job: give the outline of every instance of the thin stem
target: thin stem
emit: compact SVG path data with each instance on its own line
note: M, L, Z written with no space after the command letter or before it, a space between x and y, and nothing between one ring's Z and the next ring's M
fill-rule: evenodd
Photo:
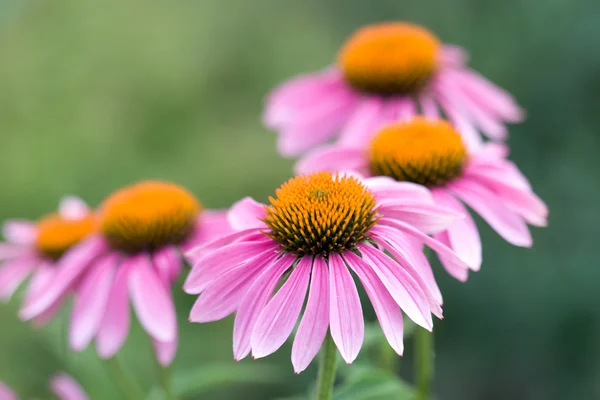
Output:
M317 382L316 400L329 400L332 398L336 372L336 366L337 350L330 333L328 332L321 350L322 352L320 361Z
M108 374L121 393L126 399L133 400L141 400L145 399L145 394L133 376L123 368L121 364L115 356L111 358L103 361L103 363Z
M161 386L163 390L165 396L165 400L175 400L177 399L174 393L173 389L172 380L172 376L170 367L164 367L157 363L157 368L160 380Z
M433 333L419 327L416 330L414 334L415 346L415 366L416 388L416 400L428 400L430 397L431 385L434 373L434 342Z

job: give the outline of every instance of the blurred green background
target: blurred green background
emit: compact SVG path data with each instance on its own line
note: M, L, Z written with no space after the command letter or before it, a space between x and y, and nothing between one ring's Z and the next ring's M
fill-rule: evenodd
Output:
M593 0L570 2L558 0L347 1L210 0L169 2L40 0L32 1L0 0L0 217L36 217L53 210L62 194L77 193L94 205L119 186L144 178L165 178L191 188L207 207L223 208L247 194L263 201L289 175L292 162L276 156L274 135L260 125L264 96L274 85L298 73L317 70L330 63L344 38L359 26L375 21L405 19L426 25L444 41L464 46L471 54L471 65L495 82L511 91L528 112L527 122L511 128L512 156L551 208L549 228L534 230L534 249L520 249L507 244L479 220L484 243L484 267L464 285L437 271L445 299L445 320L436 324L437 365L435 387L439 399L600 399L600 336L598 247L600 215L598 210L600 153L600 2ZM197 398L232 399L268 399L304 392L316 373L316 366L295 377L289 359L290 345L265 360L233 363L231 352L231 319L203 326L185 323L193 298L176 292L180 315L181 341L188 345L179 351L174 371L190 371L212 362L219 366L197 372L204 377L222 368L256 382L233 385L226 382ZM0 307L0 378L28 397L47 398L46 381L53 372L63 368L77 377L95 400L117 398L92 350L63 357L63 318L40 332L16 319L17 300ZM136 325L121 359L148 388L156 382L149 342ZM408 339L406 354L399 364L402 375L410 379L411 343Z

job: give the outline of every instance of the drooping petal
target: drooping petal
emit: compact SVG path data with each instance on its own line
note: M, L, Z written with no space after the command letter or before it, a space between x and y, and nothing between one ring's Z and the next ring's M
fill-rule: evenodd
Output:
M18 398L16 394L7 385L0 381L0 399L5 400L18 400Z
M153 339L153 344L156 355L158 361L161 366L166 367L170 365L175 357L177 350L178 345L178 341L177 336L174 341L168 342L159 342Z
M118 261L118 256L115 254L110 254L98 260L77 289L77 295L75 299L72 315L69 333L69 339L72 349L76 351L80 351L86 348L89 343L98 331L103 318L105 314L110 292L113 284L114 276Z
M223 210L204 210L198 218L195 226L192 232L186 240L179 246L185 251L189 250L199 245L205 245L211 242L222 238L228 235L233 231L227 220L227 211Z
M61 199L59 206L59 213L63 218L72 220L76 220L81 219L87 216L90 211L88 205L80 198L76 196L66 196Z
M98 353L101 358L111 358L121 348L129 332L130 322L130 316L128 290L128 283L131 266L131 262L125 262L118 266L112 287L109 295L105 313L96 338L96 344Z
M461 67L465 65L468 61L469 56L467 52L461 47L456 45L444 44L441 48L438 56L440 61L444 66L449 67Z
M182 268L182 262L178 250L173 246L166 246L162 249L157 251L152 254L152 262L158 275L165 286L166 287L170 287L173 282L177 280Z
M279 254L272 252L268 254L261 254L255 257L248 262L234 268L229 269L209 284L207 285L207 289L199 296L191 310L189 318L190 322L206 322L218 320L224 318L232 313L237 309L248 290L255 280L262 272L271 265Z
M249 261L259 255L267 255L273 253L280 247L270 239L266 240L235 243L229 245L208 253L203 257L197 260L193 268L185 282L183 288L186 293L191 294L199 294L213 281L225 273L239 265Z
M130 259L129 288L132 303L141 324L151 337L158 341L167 342L175 340L177 334L175 309L172 296L169 289L164 287L155 272L147 254L136 255Z
M63 373L64 374L59 374L53 377L50 382L50 386L53 393L61 400L88 400L89 398L81 386L71 377Z
M31 250L26 246L24 246L0 242L0 261L8 260L26 255L31 253Z
M363 285L372 304L385 336L388 342L397 354L402 355L404 347L403 344L403 322L401 309L369 265L362 259L349 250L343 256L346 260L346 264L356 273Z
M228 221L232 228L236 231L240 231L248 229L266 227L262 219L266 216L265 205L256 201L250 197L246 197L233 204L227 215Z
M312 259L309 257L303 257L296 266L287 280L275 295L264 308L257 319L256 326L252 333L251 340L252 354L254 358L261 358L273 353L283 344L292 332L302 308L307 291L312 264Z
M435 190L433 192L436 202L441 205L454 209L458 212L463 214L464 218L455 220L448 229L447 234L449 245L456 253L463 260L475 271L479 270L482 262L482 251L481 240L475 223L464 206L452 196L448 194L443 190Z
M208 251L220 248L226 245L238 242L259 239L263 234L260 229L253 228L230 234L198 246L192 246L184 252L184 257L194 263Z
M433 324L428 299L418 283L398 264L394 260L384 253L369 245L363 245L358 248L363 255L363 259L367 262L399 306L415 323L431 331Z
M0 300L4 301L8 301L19 287L32 272L40 261L34 257L22 257L3 263L0 267Z
M448 185L449 189L461 199L465 203L478 213L497 233L510 243L517 246L528 247L532 246L532 239L530 233L524 220L504 204L496 195L474 181L462 179L464 180L452 182Z
M391 178L382 176L364 179L362 183L376 196L379 205L386 204L395 204L402 203L406 201L416 201L427 204L434 204L431 192L425 187L421 185L409 182L398 182Z
M327 264L322 257L315 257L313 263L309 293L308 301L292 347L292 362L295 372L299 373L306 369L319 351L327 333L329 325L329 276Z
M481 136L470 119L466 116L464 110L461 109L452 98L445 97L442 93L436 93L436 98L444 112L450 121L462 136L463 141L468 149L472 151L476 151L481 148L483 142Z
M55 274L55 267L51 261L45 260L40 260L39 264L33 273L25 291L23 300L24 304L28 304L45 289L45 285L47 285L52 279ZM4 280L3 279L0 274L0 281Z
M11 244L23 245L27 246L33 244L37 236L37 230L36 226L33 222L26 220L7 220L2 227L2 233L7 242Z
M420 96L420 104L422 113L426 118L435 120L438 119L440 114L437 106L431 95L425 94Z
M360 301L357 290L351 275L343 260L336 252L329 256L330 305L330 329L332 338L338 349L343 359L349 364L354 361L358 354L362 345L364 337L364 320Z
M415 104L412 99L408 97L403 97L398 103L398 107L397 114L398 120L403 121L408 120L414 117L417 113Z
M442 255L438 254L440 262L446 271L453 277L458 280L462 282L466 282L469 274L469 270L456 265L456 264ZM436 239L449 247L451 246L450 241L448 236L448 232L442 232L435 235Z
M365 97L356 109L345 125L340 135L339 144L362 148L372 137L380 126L384 121L382 113L383 107L383 103L381 99L377 97Z
M464 218L463 214L457 212L453 209L434 204L426 204L413 201L408 202L399 202L394 205L386 205L379 208L378 212L385 217L401 220L428 234L436 233L445 230L450 226L458 219Z
M233 350L235 360L240 360L247 356L251 349L251 337L256 321L271 295L284 272L294 264L295 258L286 254L284 254L280 259L276 261L264 271L261 274L250 287L241 302L234 323Z
M100 236L94 236L82 242L67 252L56 265L57 270L56 274L43 293L20 311L20 315L22 319L28 320L42 313L63 295L89 266L93 260L104 252L108 247L106 242Z
M321 171L363 171L368 165L368 161L364 149L347 146L333 145L325 145L310 152L299 161L295 167L296 174L306 174Z

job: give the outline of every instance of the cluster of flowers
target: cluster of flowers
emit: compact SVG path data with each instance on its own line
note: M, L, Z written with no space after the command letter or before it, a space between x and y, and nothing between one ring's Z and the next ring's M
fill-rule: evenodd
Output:
M264 119L266 125L278 133L278 150L284 156L302 156L294 168L297 175L277 189L266 206L246 197L225 211L205 210L191 193L173 183L146 181L118 190L93 211L81 200L70 196L61 202L58 212L36 222L10 221L3 226L6 243L0 244L0 296L6 299L31 274L19 316L40 325L47 323L70 295L75 297L68 336L73 350L82 350L94 339L100 357L111 357L121 348L129 332L130 301L140 322L154 342L158 360L165 366L172 362L177 346L177 322L171 291L186 263L192 266L183 288L187 293L199 296L188 318L193 322L210 322L235 313L233 337L234 358L263 357L275 352L289 337L300 318L292 349L292 362L296 373L304 370L317 354L328 331L345 361L351 363L359 354L364 334L363 312L353 274L363 286L389 344L400 355L403 351L403 313L426 330L433 327L432 315L442 318L442 296L423 250L425 245L435 251L447 272L463 282L482 265L482 248L477 228L464 203L481 216L498 234L514 245L528 247L533 243L527 224L545 226L548 212L517 167L507 159L508 147L499 141L507 136L506 122L519 122L524 115L511 96L466 66L467 56L461 48L442 44L426 29L406 23L385 23L359 29L341 49L336 65L315 74L298 77L278 87L268 98Z

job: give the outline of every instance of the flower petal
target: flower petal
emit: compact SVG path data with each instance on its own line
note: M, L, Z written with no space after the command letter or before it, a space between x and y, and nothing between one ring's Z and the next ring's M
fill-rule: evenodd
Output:
M188 239L180 245L184 252L199 245L202 246L224 237L232 233L232 229L227 220L227 211L223 210L204 210L198 218L194 228Z
M177 336L174 341L168 342L159 342L153 339L153 344L157 360L162 367L167 367L172 363L177 351L178 343Z
M0 267L0 300L8 301L19 287L27 278L29 276L40 261L33 257L22 257L3 263Z
M442 255L438 254L438 257L442 265L449 274L456 279L462 282L466 282L469 274L469 270L456 265L456 264ZM435 235L435 238L442 243L450 247L451 246L450 241L448 236L448 232L442 232Z
M421 185L409 182L400 182L388 177L378 176L364 179L362 183L375 195L379 204L397 204L406 201L417 201L428 204L434 204L431 192L425 187Z
M167 246L162 249L157 251L152 254L152 262L160 279L167 288L178 278L182 268L182 262L178 250L173 246Z
M4 237L9 244L26 245L32 245L37 236L37 230L36 226L33 222L26 220L7 220L2 227L2 233Z
M383 205L379 208L378 212L387 218L401 220L428 234L435 233L446 230L455 220L465 218L463 214L457 212L453 209L434 204L426 204L412 201L410 202L400 202L395 205Z
M356 147L363 147L372 137L385 119L382 113L384 106L382 100L378 97L364 97L362 101L358 106L346 123L344 128L340 134L339 143L345 145Z
M337 253L333 253L329 257L330 302L330 329L333 340L338 348L343 359L349 364L353 362L357 356L363 343L364 335L364 323L361 305L357 290L352 277L342 258Z
M0 381L0 399L5 400L18 400L18 398L16 394L7 385Z
M76 220L84 218L88 215L90 211L88 205L80 198L76 196L66 196L61 199L59 206L59 213L63 218L72 220Z
M266 215L265 205L256 201L250 197L246 197L233 204L227 215L228 221L232 228L236 231L238 231L255 228L262 228L265 226L262 220Z
M50 382L50 386L53 393L61 400L88 400L89 398L81 386L71 377L65 374L60 374L53 377Z
M330 171L334 172L341 171L363 171L368 165L365 149L346 146L335 145L324 145L310 152L301 159L295 166L295 172L298 174L306 174L321 171Z
M299 373L306 369L319 351L327 333L329 325L329 287L328 268L326 263L322 257L315 257L313 263L310 286L308 301L292 347L292 362L295 372Z
M287 280L275 295L264 308L257 319L256 326L252 333L251 340L252 354L254 358L261 358L273 353L284 343L291 333L295 325L303 305L307 290L312 266L312 259L309 257L303 257L296 266Z

